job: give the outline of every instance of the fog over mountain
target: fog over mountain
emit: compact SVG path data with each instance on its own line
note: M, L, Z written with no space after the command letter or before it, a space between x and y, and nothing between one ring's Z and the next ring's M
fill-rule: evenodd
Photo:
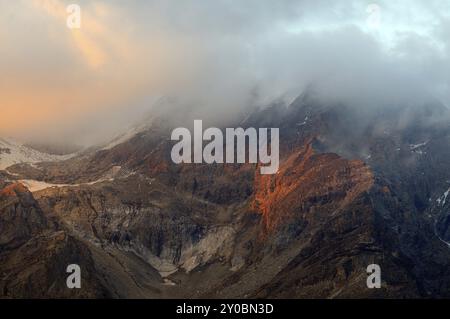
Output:
M0 273L0 299L22 298L184 298L189 299L336 298L436 299L450 298L450 1L370 1L169 0L0 0ZM66 6L76 3L81 11L81 29L71 19Z
M221 0L213 1L77 1L82 10L82 26L78 31L66 28L66 6L74 1L52 0L0 1L0 93L2 97L0 125L2 135L45 140L56 137L84 144L92 144L109 138L146 114L160 96L176 97L180 107L197 107L207 111L206 117L221 119L231 118L248 107L266 105L280 99L290 102L307 87L313 87L323 99L363 106L420 104L435 99L447 106L450 96L450 4L446 1L377 1L375 5L369 1L251 1L238 2Z

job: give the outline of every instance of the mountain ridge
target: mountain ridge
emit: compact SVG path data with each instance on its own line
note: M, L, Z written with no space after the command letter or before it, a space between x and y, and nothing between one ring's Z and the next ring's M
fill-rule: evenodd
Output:
M243 127L280 127L280 172L272 176L259 176L256 164L193 164L175 165L170 158L170 126L163 119L108 149L94 149L64 161L41 163L34 167L24 163L11 166L6 173L10 180L33 180L60 185L37 190L30 194L44 214L70 236L84 245L91 256L87 266L97 281L97 287L105 296L122 297L139 296L148 298L197 297L242 298L249 297L330 298L448 297L450 293L450 263L448 207L450 201L443 197L448 189L450 148L450 133L443 108L424 112L420 107L374 111L369 118L358 120L361 114L358 109L340 104L321 105L313 96L303 94L288 107L273 106L255 111L239 123ZM380 264L383 272L383 289L367 290L365 268L372 263ZM1 188L8 193L9 181Z

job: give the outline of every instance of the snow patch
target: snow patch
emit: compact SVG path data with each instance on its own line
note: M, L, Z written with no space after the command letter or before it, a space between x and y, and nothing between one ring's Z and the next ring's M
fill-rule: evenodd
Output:
M27 187L30 192L37 192L48 188L52 188L57 187L57 188L68 187L77 187L89 185L93 185L104 182L113 182L117 178L121 179L122 178L127 178L132 175L137 174L133 171L123 171L121 166L114 166L109 173L106 174L101 178L97 180L90 182L74 184L57 184L49 183L41 181L27 179L25 180L18 180Z
M450 193L450 188L445 192L444 192L442 196L441 196L436 200L439 205L444 206L445 206L447 198Z
M74 187L79 187L85 185L94 185L99 183L108 181L110 182L114 181L114 178L103 178L92 182L76 184L57 184L47 183L42 181L32 180L20 180L18 181L27 187L30 192L37 192L45 189L52 188Z
M65 160L71 158L77 154L63 155L55 155L44 153L23 145L15 141L8 139L0 139L0 170L3 170L13 165L23 163L28 163L32 164L40 162L52 162Z
M410 147L411 150L415 150L416 149L427 145L429 141L427 141L422 143L416 144L411 144Z
M425 141L425 142L417 144L410 144L410 151L411 151L418 154L422 155L427 153L419 149L427 145L429 141Z
M63 187L68 186L70 185L62 184L52 184L40 181L32 180L19 180L19 182L23 184L26 188L27 187L30 192L35 192L49 188L56 187Z
M306 116L303 122L295 124L298 126L303 126L307 124L308 122L308 116Z

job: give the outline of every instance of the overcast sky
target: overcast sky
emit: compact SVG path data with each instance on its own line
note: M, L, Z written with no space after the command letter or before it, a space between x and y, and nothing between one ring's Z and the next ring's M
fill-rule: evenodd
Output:
M19 132L34 136L51 136L74 137L77 142L96 142L137 119L159 96L176 96L181 103L203 105L218 117L237 112L250 105L267 103L277 98L291 99L311 83L326 98L348 101L359 105L411 103L435 96L448 106L450 97L450 0L421 1L417 0L380 1L220 0L99 1L95 0L0 0L0 135L15 135ZM66 5L78 3L82 9L81 29L66 28Z

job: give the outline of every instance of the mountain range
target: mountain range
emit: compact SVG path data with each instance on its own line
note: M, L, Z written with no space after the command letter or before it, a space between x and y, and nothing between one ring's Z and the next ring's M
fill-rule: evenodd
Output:
M0 297L5 298L353 298L450 298L450 110L436 101L417 106L374 107L352 106L342 103L326 103L310 92L305 92L288 105L275 104L262 108L256 108L230 125L237 127L275 127L280 129L280 168L276 175L261 175L257 164L174 164L170 159L172 129L196 117L186 111L173 115L172 109L158 112L108 143L69 155L51 155L11 141L0 140ZM68 289L66 267L70 264L79 264L82 270L82 289ZM381 265L382 288L368 290L366 267L371 264Z

